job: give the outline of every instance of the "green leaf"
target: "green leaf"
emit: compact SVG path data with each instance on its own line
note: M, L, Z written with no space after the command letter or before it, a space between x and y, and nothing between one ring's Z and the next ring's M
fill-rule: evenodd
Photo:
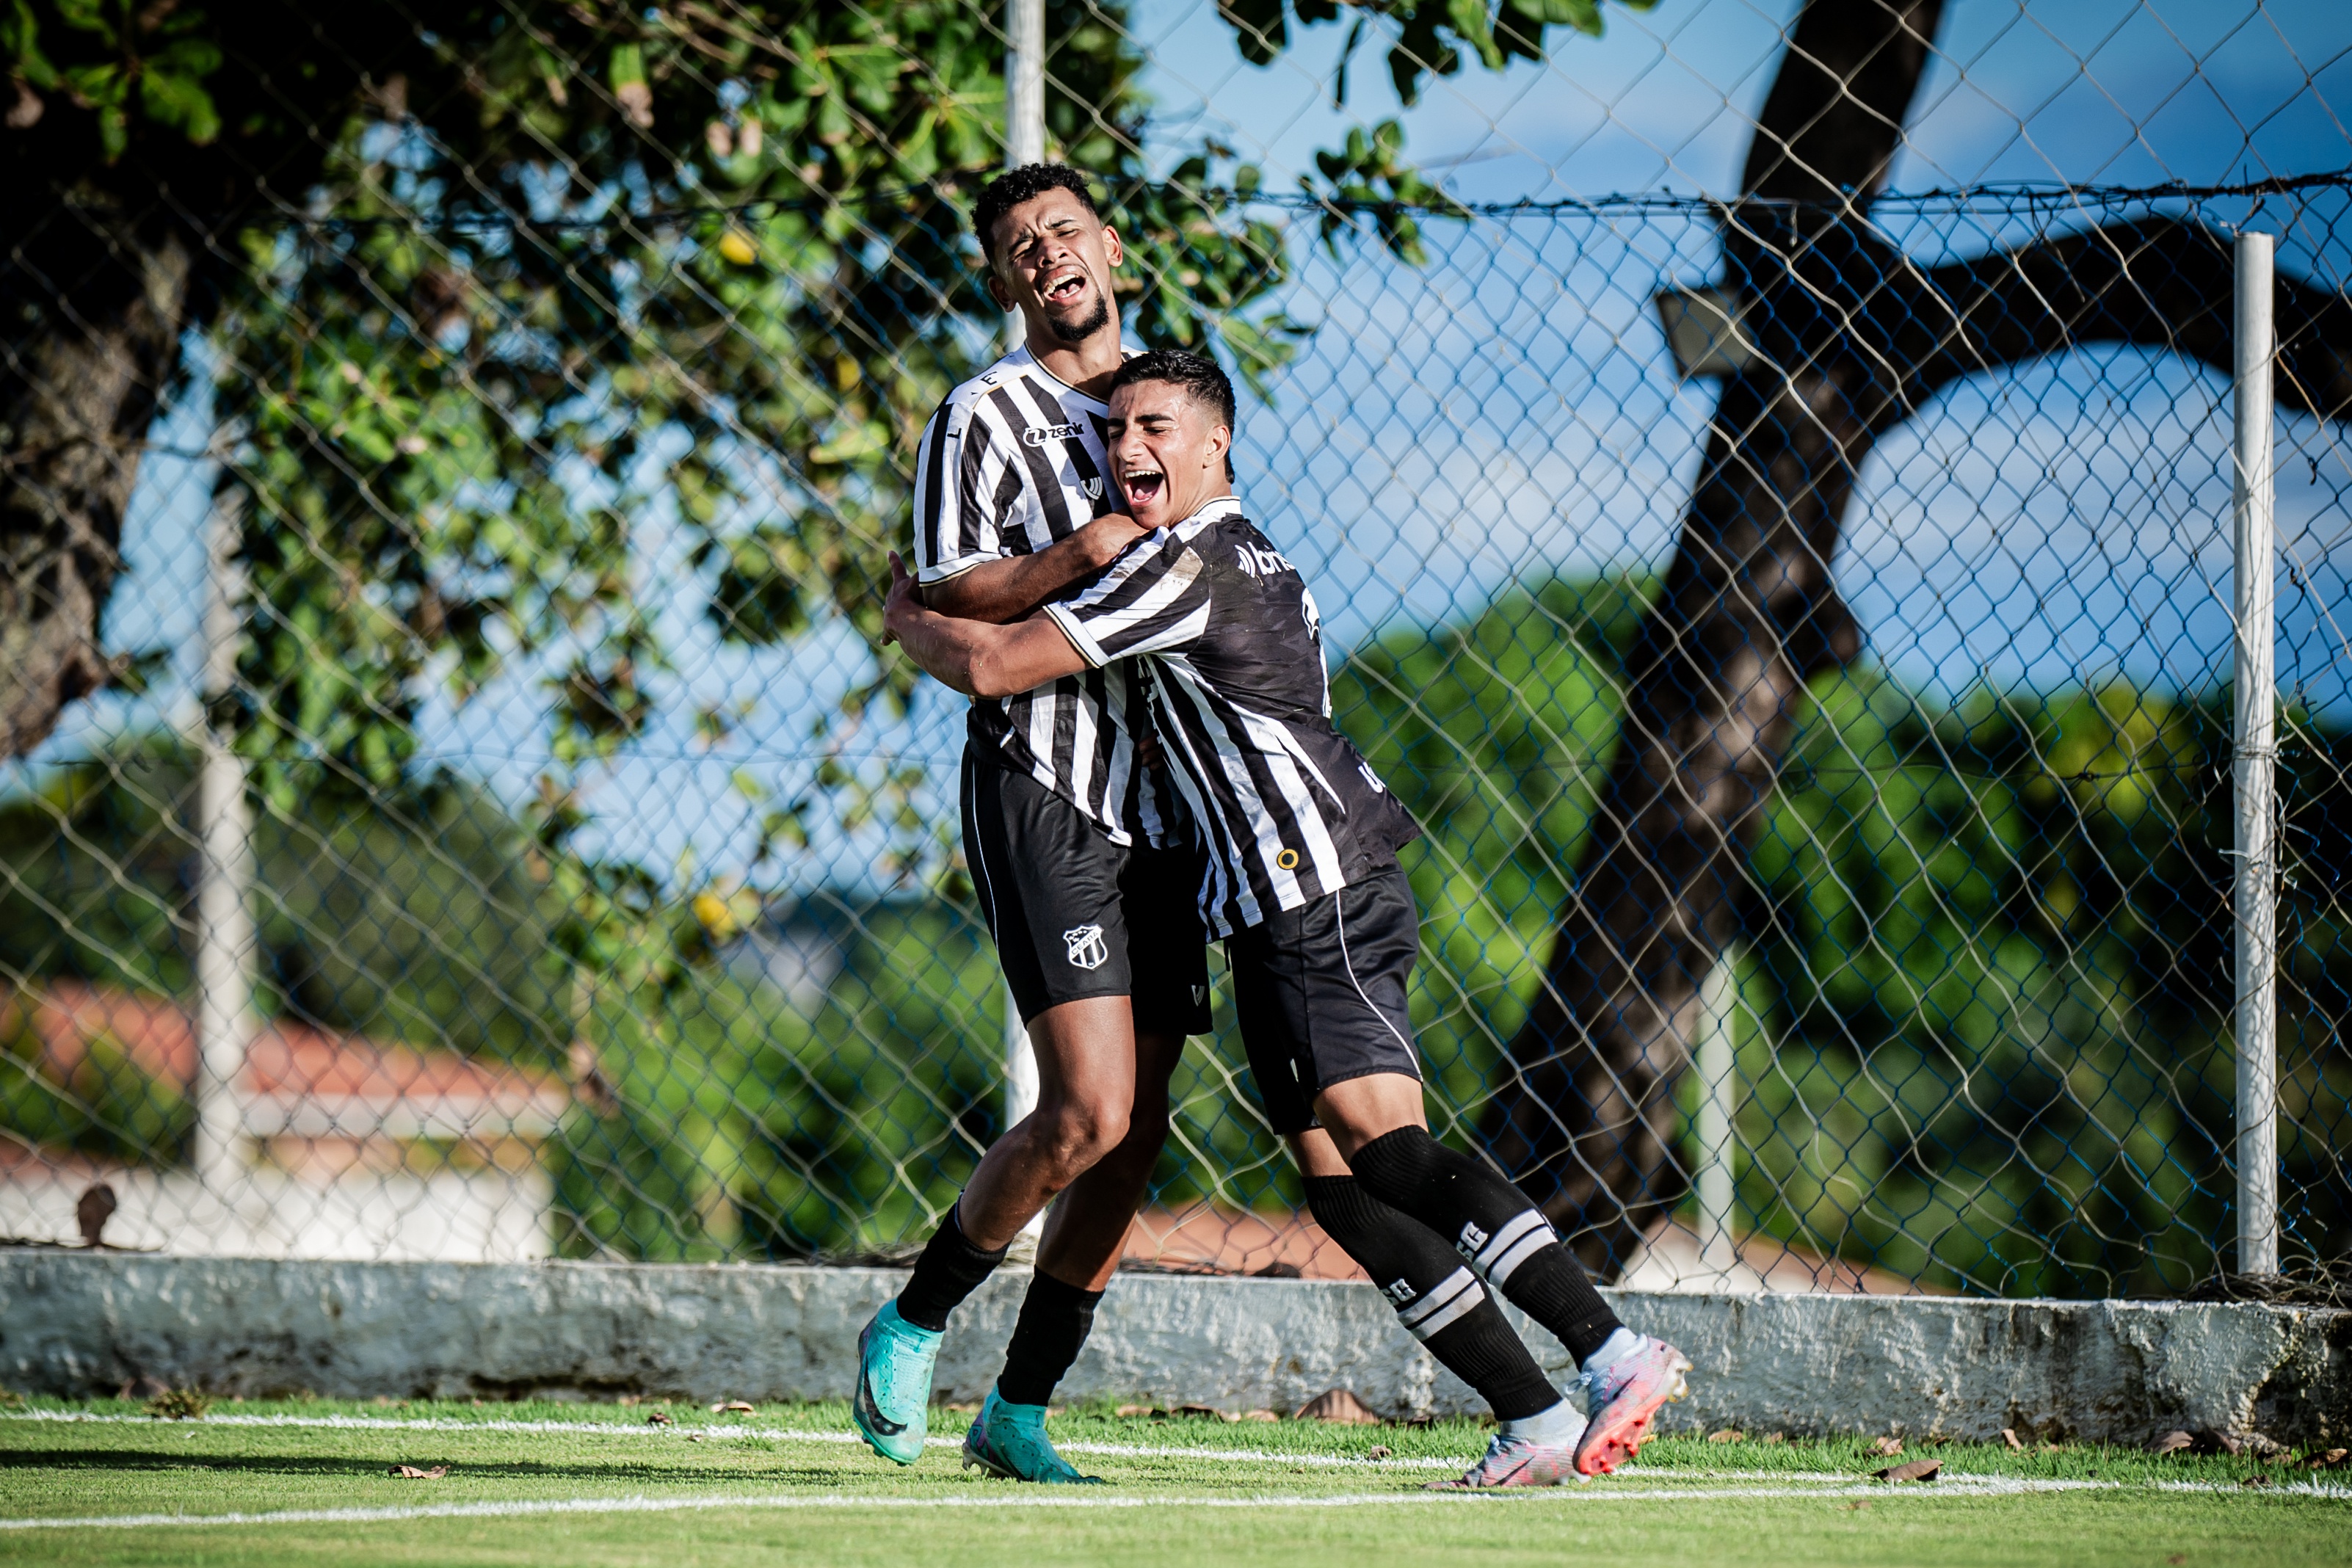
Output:
M219 134L220 121L213 99L203 84L203 78L220 68L220 54L207 44L191 41L174 45L167 53L151 59L140 79L142 104L148 118L158 124L181 131L191 142L200 146L212 142Z
M1447 16L1454 31L1476 50L1483 63L1490 69L1501 69L1503 56L1494 38L1487 0L1447 0Z
M1603 25L1598 0L1505 0L1511 8L1540 24L1568 26L1592 37L1603 36ZM1633 8L1647 9L1655 0L1641 0Z
M1246 61L1261 67L1269 64L1286 49L1288 41L1283 0L1218 0L1218 14L1234 30L1235 45Z
M5 49L13 74L23 79L33 87L46 90L55 87L58 79L56 68L38 48L37 19L29 0L16 0L12 9L0 16L0 49Z

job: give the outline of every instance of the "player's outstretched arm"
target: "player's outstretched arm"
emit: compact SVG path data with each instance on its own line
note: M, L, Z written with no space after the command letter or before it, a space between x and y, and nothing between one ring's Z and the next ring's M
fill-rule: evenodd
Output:
M918 667L956 690L982 699L1010 696L1087 668L1087 662L1057 624L1044 616L1004 626L947 616L925 607L917 597L916 584L895 551L889 557L893 581L885 605L885 642L898 641Z
M927 585L922 594L928 606L956 619L1003 624L1020 620L1067 587L1088 578L1108 564L1146 531L1127 515L1113 513L1094 519L1040 552L996 558Z

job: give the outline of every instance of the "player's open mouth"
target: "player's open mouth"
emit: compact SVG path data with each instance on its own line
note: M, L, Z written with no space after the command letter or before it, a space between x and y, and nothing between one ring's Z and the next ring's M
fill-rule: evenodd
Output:
M1121 477L1120 483L1131 508L1140 508L1159 498L1164 489L1165 475L1159 470L1132 470Z
M1073 272L1049 284L1044 291L1043 298L1050 304L1065 304L1073 302L1084 293L1087 280L1083 273Z

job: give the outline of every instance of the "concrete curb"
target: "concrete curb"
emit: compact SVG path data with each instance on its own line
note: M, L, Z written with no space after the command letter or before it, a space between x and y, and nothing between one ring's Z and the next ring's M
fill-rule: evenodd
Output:
M108 1394L139 1380L257 1396L303 1390L333 1396L841 1398L850 1390L857 1329L904 1278L899 1270L743 1266L404 1264L193 1258L0 1249L0 1385L66 1395ZM1697 1363L1691 1401L1667 1410L1668 1426L1992 1437L2000 1429L2137 1443L2173 1427L2262 1432L2284 1441L2342 1443L2352 1431L2352 1311L2239 1304L2016 1301L1812 1296L1719 1297L1611 1292L1626 1321L1683 1346ZM1399 1329L1382 1297L1365 1284L1124 1275L1113 1286L1064 1394L1287 1411L1325 1388L1349 1386L1374 1408L1407 1416L1476 1410L1475 1398ZM938 1385L943 1400L976 1400L996 1374L1026 1276L1005 1271L960 1310L943 1351ZM1563 1384L1570 1372L1558 1342L1520 1321L1531 1346Z

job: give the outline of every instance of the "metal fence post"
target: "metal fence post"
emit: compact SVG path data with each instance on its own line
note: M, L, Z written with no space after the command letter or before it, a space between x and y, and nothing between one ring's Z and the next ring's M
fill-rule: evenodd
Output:
M1004 72L1007 90L1006 166L1010 170L1045 160L1045 0L1008 0L1007 50ZM1006 351L1020 347L1025 332L1023 316L1016 309L1007 316Z
M202 626L204 656L195 731L201 755L197 808L201 858L196 904L195 974L198 988L195 1169L204 1190L225 1199L240 1175L239 1146L244 1121L236 1081L244 1068L252 1031L252 963L255 949L252 828L243 763L214 725L211 706L233 686L240 636L239 582L235 559L243 492L233 489L218 497L207 519L205 593Z
M1006 167L1015 168L1045 160L1045 0L1008 0ZM1034 1053L1008 986L1005 994L1004 1068L1005 1077L1005 1128L1014 1126L1034 1110L1040 1093ZM1024 335L1024 319L1016 309L1007 319L1007 351L1020 346ZM1042 1215L1026 1228L1032 1235L1042 1231Z
M1045 152L1045 0L1008 0L1008 46L1006 71L1008 99L1007 168L1043 162Z
M1736 949L1727 949L1711 966L1700 985L1700 1016L1693 1063L1700 1083L1695 1124L1697 1165L1696 1179L1702 1262L1706 1272L1719 1279L1730 1275L1738 1261L1732 1226L1735 1196L1732 1133L1736 1076L1734 1022L1738 997Z
M2233 786L2235 825L2234 957L2236 993L2236 1153L2239 1218L2238 1272L2270 1275L2278 1269L2276 1102L2276 989L2274 817L2275 695L2273 634L2273 237L2245 232L2236 240L2233 489L2233 616L2235 624Z

